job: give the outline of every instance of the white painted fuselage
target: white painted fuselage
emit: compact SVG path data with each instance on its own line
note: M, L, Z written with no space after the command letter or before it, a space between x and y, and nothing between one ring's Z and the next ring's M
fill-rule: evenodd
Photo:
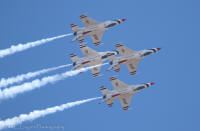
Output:
M105 101L110 100L108 99L113 99L118 98L122 95L133 95L138 92L145 88L146 88L153 85L155 83L151 82L153 83L140 84L136 85L130 85L126 88L125 88L118 90L113 90L108 92L110 93L107 93L107 94L103 96Z

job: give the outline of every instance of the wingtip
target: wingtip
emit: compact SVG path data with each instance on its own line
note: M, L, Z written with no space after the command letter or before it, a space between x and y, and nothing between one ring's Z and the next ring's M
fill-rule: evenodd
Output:
M101 42L97 42L93 44L96 46L100 46L101 44Z
M85 47L85 44L81 43L83 44L79 44L80 49L81 48Z
M151 82L150 84L151 86L155 84L155 82Z
M101 85L100 90L104 90L105 88L106 87L102 86Z
M157 50L158 51L162 49L163 48L156 48Z
M108 103L108 107L112 107L112 105L113 103L109 104Z
M75 27L77 25L73 24L70 24L71 27Z
M81 19L87 17L85 14L81 14L80 17Z
M99 73L94 73L93 76L95 79L98 75L99 77Z
M122 46L122 44L120 43L116 43L115 46L118 47Z
M125 106L127 107L123 107L124 112L125 111L129 109L129 106Z
M70 57L72 57L77 56L73 53L72 53L68 55L70 55Z
M111 78L110 76L110 81L117 79L113 76Z
M136 71L132 71L134 72L130 72L130 75L135 75L136 73Z
M121 19L122 22L126 21L128 19Z

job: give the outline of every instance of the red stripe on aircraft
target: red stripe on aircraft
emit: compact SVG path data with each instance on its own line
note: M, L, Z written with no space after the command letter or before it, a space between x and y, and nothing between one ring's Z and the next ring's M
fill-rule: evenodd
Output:
M128 60L121 60L123 61L119 61L118 64L121 64L127 61Z
M116 94L114 95L111 96L114 97L121 95L119 94Z
M86 32L81 33L84 35L90 33L92 31L88 31Z
M86 61L81 63L84 64L82 65L89 63L91 61Z

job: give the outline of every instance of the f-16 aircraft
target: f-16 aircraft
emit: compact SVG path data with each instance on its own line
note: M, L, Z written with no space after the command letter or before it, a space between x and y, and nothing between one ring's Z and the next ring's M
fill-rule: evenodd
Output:
M155 48L142 50L138 51L134 51L120 44L116 44L117 50L120 55L120 57L113 57L113 58L110 63L111 66L110 67L108 70L109 70L113 69L114 71L119 72L120 68L122 64L126 64L131 75L135 75L136 73L136 72L138 65L139 61L144 58L144 57L156 52L160 50L162 48Z
M74 33L75 38L72 41L72 42L78 40L79 42L83 42L85 36L90 35L92 39L95 46L96 46L100 45L103 33L103 32L109 28L119 24L125 21L127 19L121 19L109 21L102 22L98 22L90 18L85 15L80 15L80 17L82 21L85 26L81 28L74 24L71 24L71 27Z
M122 106L123 110L128 110L129 108L130 102L133 95L143 89L153 85L154 83L154 82L143 84L132 85L128 85L119 80L114 77L110 77L110 80L112 84L115 89L111 91L109 90L103 86L100 89L103 95L103 101L100 101L102 102L100 103L105 102L107 103L109 107L112 107L113 101L117 98L119 98L120 102L120 103Z
M73 62L73 66L74 68L72 69L80 69L84 67L85 66L93 66L98 65L105 61L106 60L110 59L114 56L118 54L117 53L116 51L98 52L96 52L96 51L90 48L85 46L84 44L80 44L80 48L82 52L85 57L81 58L77 57L74 53L70 54L71 59ZM100 66L93 68L92 71L93 77L97 77L99 74L100 70Z

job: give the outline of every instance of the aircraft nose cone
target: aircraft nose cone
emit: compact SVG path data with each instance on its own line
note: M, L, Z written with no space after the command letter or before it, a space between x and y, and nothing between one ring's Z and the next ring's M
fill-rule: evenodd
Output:
M155 48L159 51L161 48Z
M122 22L126 21L126 19L121 19Z
M155 84L156 83L152 82L150 84L151 86Z

